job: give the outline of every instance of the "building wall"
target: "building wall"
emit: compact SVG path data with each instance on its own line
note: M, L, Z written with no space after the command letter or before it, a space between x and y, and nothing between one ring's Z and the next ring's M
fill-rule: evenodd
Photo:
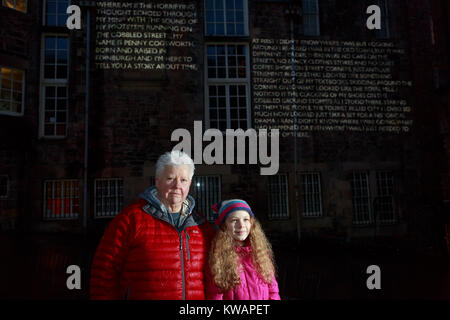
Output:
M388 1L390 38L380 40L374 31L367 30L365 10L372 1L321 0L319 8L320 36L304 36L301 16L293 14L294 40L338 41L338 46L344 46L344 42L367 42L393 43L394 47L404 51L394 51L387 59L393 63L390 73L393 80L412 81L412 87L400 89L398 95L411 106L413 122L409 132L358 132L350 130L316 131L303 130L303 135L295 139L291 136L280 138L280 173L287 174L288 218L270 219L268 184L270 178L259 174L261 165L196 165L196 176L220 175L222 199L242 197L249 202L270 234L296 237L299 225L304 236L335 236L347 239L363 236L397 236L421 232L423 214L436 200L435 195L441 192L436 158L426 156L436 152L438 145L433 138L437 135L435 110L429 112L429 99L435 92L430 86L433 80L432 73L426 61L431 54L430 47L424 40L429 29L426 1ZM192 42L193 46L167 47L165 56L191 57L197 70L182 70L106 69L96 64L100 39L101 12L92 10L89 124L89 142L87 228L101 231L110 218L95 219L95 178L123 178L123 206L132 203L151 182L157 157L177 144L170 139L176 128L187 128L194 140L194 121L202 121L202 132L206 131L208 102L205 97L208 80L206 73L207 58L205 53L207 44L242 43L248 45L249 99L251 110L251 127L257 128L256 118L265 118L256 114L255 65L263 65L252 53L257 50L255 39L290 40L290 19L286 12L289 8L288 1L256 1L248 0L248 35L227 37L206 35L204 31L205 12L203 1L190 1L199 21L190 25L193 29L183 35L182 40ZM30 2L27 15L2 7L0 13L7 34L22 30L18 38L27 39L23 54L3 48L0 56L8 65L26 70L26 100L24 117L0 116L2 135L12 139L2 139L0 174L6 173L12 177L9 200L0 200L3 211L17 218L21 214L20 224L25 230L44 231L82 231L86 70L85 62L86 50L87 10L82 8L82 29L69 31L63 27L43 26L43 8L41 2ZM68 116L66 137L50 140L39 135L40 109L42 105L41 82L42 36L49 33L65 34L69 37ZM370 200L372 211L377 193L376 172L393 172L396 223L384 225L375 222L362 226L354 226L351 177L354 171L369 172ZM55 179L75 179L79 181L79 218L60 221L44 220L45 191L43 182ZM302 215L302 172L320 172L322 216L297 219L297 214ZM297 185L295 185L294 144L297 143ZM294 13L303 9L299 0L292 8ZM439 51L435 54L439 61L444 60L445 52ZM443 26L444 20L438 18L435 25ZM304 45L310 50L314 45ZM296 191L300 194L296 203Z

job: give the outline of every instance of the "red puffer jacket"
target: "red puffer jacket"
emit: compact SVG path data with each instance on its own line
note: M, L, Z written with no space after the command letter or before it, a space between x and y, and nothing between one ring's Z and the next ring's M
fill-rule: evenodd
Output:
M90 299L162 299L166 300L185 299L205 299L204 268L207 261L209 245L213 232L207 221L199 215L192 212L194 200L189 196L185 203L189 204L186 217L179 228L175 228L170 214L155 196L156 191L153 187L148 189L136 203L126 208L113 219L106 229L95 254L91 270L90 289Z

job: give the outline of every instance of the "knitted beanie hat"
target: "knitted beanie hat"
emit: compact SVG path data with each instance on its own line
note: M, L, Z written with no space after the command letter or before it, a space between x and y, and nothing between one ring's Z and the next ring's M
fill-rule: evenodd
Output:
M250 207L246 201L238 199L233 199L231 200L227 200L221 201L217 203L212 206L213 211L219 213L219 216L215 221L216 226L220 226L232 212L236 211L241 210L247 211L250 215L254 217L254 215Z

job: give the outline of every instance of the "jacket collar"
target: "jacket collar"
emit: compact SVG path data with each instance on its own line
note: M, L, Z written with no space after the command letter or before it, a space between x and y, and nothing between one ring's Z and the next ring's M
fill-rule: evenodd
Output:
M157 191L155 186L151 186L142 193L140 197L147 201L147 204L143 206L143 210L147 213L156 218L166 222L173 225L172 219L169 215L171 214L167 208L157 197ZM205 219L194 212L193 211L195 205L195 201L192 196L188 195L183 203L183 211L186 216L183 226L185 228L190 226L199 225L205 221Z

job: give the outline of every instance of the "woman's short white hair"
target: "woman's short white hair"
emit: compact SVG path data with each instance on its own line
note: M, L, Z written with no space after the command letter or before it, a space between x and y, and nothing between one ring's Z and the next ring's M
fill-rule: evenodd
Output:
M173 166L188 165L190 170L190 179L192 180L194 173L195 167L193 161L189 155L179 150L174 150L165 153L158 158L156 165L156 170L155 175L159 178L164 173L165 167L169 166Z

